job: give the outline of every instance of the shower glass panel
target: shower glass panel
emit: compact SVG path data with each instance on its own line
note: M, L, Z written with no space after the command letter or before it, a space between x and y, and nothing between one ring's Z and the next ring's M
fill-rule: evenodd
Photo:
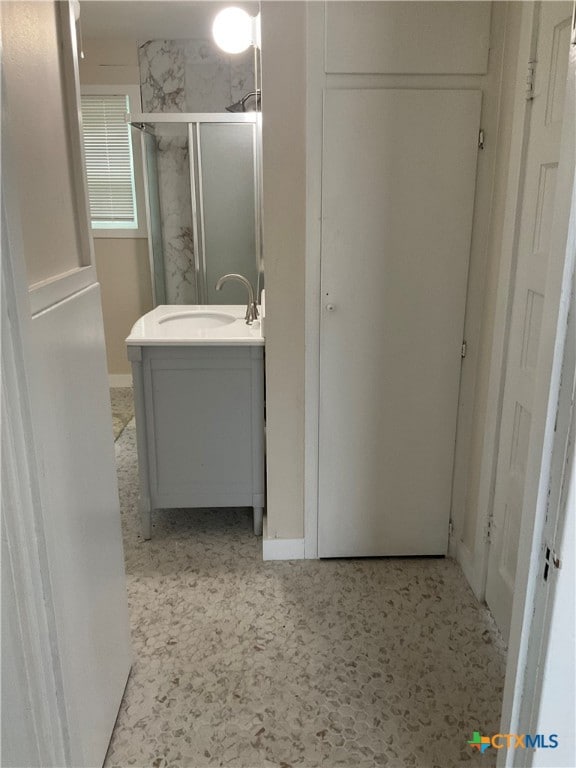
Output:
M160 203L156 137L147 130L142 130L141 135L147 220L151 277L154 305L166 304L164 253L162 237L162 227Z
M235 272L244 275L257 290L256 240L254 131L256 126L249 124L205 123L199 125L199 159L203 231L205 290L205 299L207 304L244 304L247 298L245 288L236 282L228 282L219 293L215 291L215 285L219 277L227 273Z

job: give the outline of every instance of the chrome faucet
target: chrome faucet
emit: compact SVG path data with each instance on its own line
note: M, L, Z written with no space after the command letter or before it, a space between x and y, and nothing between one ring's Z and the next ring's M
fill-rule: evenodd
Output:
M229 280L235 280L243 284L248 289L248 300L245 318L246 324L251 325L259 316L256 302L255 302L254 297L253 288L250 282L242 275L234 273L230 273L220 277L215 287L216 291L220 291L224 283Z

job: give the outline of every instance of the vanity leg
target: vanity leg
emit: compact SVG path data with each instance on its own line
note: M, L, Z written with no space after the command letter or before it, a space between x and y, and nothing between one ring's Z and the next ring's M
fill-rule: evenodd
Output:
M261 536L263 531L263 507L253 507L253 525L254 535Z
M151 540L151 510L150 505L146 503L141 500L139 503L140 512L142 529L142 533L144 540Z

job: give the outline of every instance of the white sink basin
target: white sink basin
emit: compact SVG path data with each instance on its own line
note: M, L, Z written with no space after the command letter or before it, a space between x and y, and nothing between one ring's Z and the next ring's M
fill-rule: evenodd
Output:
M196 310L188 310L163 317L158 320L159 325L171 325L173 329L183 333L190 332L194 332L198 330L219 328L236 322L237 318L233 315L227 313Z
M264 345L260 320L256 320L252 325L247 325L245 321L246 305L161 305L142 317L135 323L129 336L126 340L128 346L155 346L174 345L178 346L199 345L223 345L227 346L244 345L256 346Z

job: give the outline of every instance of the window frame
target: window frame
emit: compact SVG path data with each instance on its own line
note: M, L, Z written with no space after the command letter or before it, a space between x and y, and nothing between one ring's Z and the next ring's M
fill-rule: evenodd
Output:
M114 239L120 238L139 239L147 239L147 229L142 158L139 139L131 127L132 135L132 147L135 195L135 207L138 224L137 228L116 227L110 228L94 227L90 216L90 231L93 238ZM140 86L136 85L123 84L111 85L87 85L81 84L81 95L120 95L128 97L128 113L135 113L141 112ZM84 133L82 127L82 138ZM80 120L82 115L80 110Z

